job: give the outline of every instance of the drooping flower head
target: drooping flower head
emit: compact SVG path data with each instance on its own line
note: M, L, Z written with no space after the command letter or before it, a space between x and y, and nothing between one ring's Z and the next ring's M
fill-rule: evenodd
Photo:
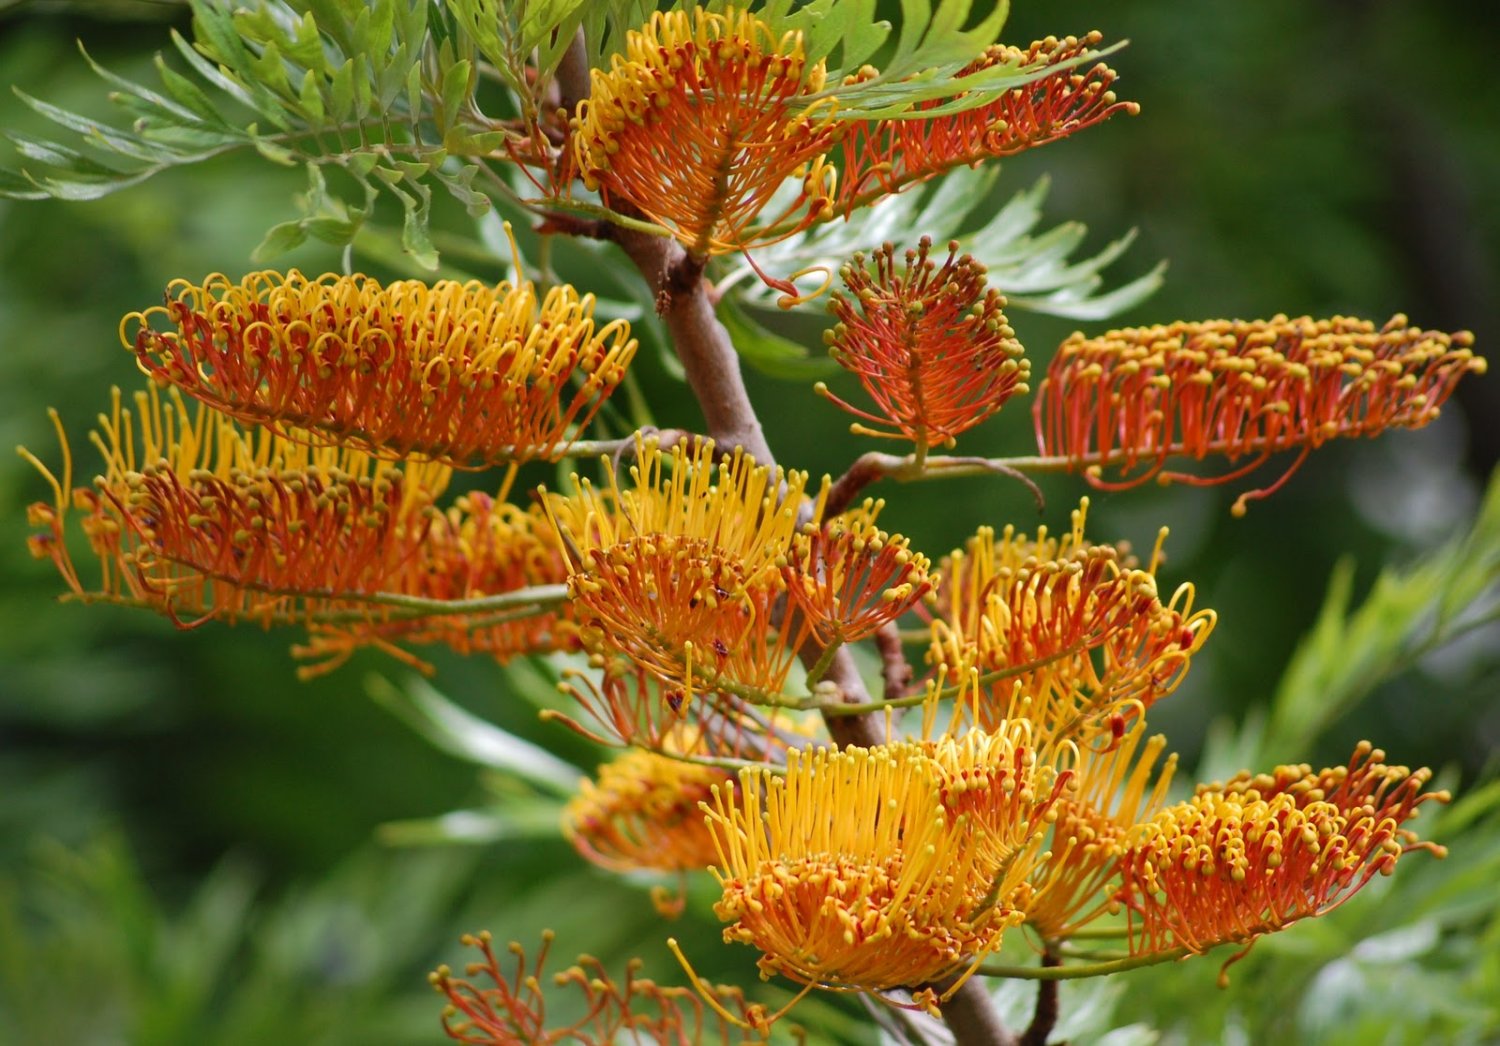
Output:
M843 130L833 119L835 104L831 98L813 98L824 88L824 63L806 61L800 33L778 31L745 9L728 6L719 14L706 9L655 13L643 29L626 33L624 54L613 57L609 71L593 70L590 98L580 105L572 127L577 164L589 189L598 189L611 206L629 205L668 229L689 251L703 258L782 238L831 213L836 173L822 157ZM764 221L759 218L788 178L801 180L801 191Z
M473 1046L550 1046L563 1043L608 1046L624 1041L645 1041L674 1046L705 1041L764 1041L769 1022L762 1006L748 1002L737 987L696 984L696 989L661 984L639 976L642 962L632 959L622 981L612 978L599 960L585 954L568 970L544 978L543 972L553 936L548 930L534 962L528 962L521 945L511 942L509 971L503 970L488 932L462 937L462 944L479 950L483 961L469 963L462 978L443 965L429 977L435 989L450 1000L441 1022L450 1039ZM569 989L580 996L583 1015L570 1020L549 1017L543 984ZM713 1004L707 1009L699 1000L707 992ZM754 1039L739 1037L746 1029L757 1033Z
M790 751L786 773L742 771L738 791L719 787L709 808L709 825L720 851L715 871L725 892L714 910L727 924L724 940L749 944L761 951L762 974L780 973L800 983L838 990L879 991L941 979L991 952L1021 916L997 890L993 850L980 844L971 813L944 804L962 790L963 780L917 744L896 743L865 749Z
M985 269L967 254L959 258L955 241L941 266L929 256L932 241L926 237L898 263L894 245L887 243L875 252L873 273L859 253L839 271L849 295L834 293L828 306L839 322L824 336L834 360L857 377L881 410L877 415L851 405L819 385L817 391L845 410L881 428L855 424L852 430L867 435L910 439L921 448L943 444L995 414L1013 395L1026 393L1029 365L1003 313L1004 300L996 290L986 288Z
M1485 372L1486 362L1473 353L1471 333L1444 334L1412 327L1400 314L1378 329L1368 321L1341 317L1325 320L1277 316L1268 321L1214 321L1117 330L1089 340L1077 333L1058 348L1033 409L1040 452L1066 458L1100 489L1123 489L1155 478L1197 484L1228 482L1249 473L1277 452L1300 447L1301 453L1286 474L1267 487L1240 495L1233 510L1239 515L1248 501L1267 496L1281 486L1311 450L1333 438L1377 435L1391 428L1417 428L1431 422L1464 374ZM1252 460L1222 475L1207 477L1164 471L1167 458L1180 455L1202 459L1210 455Z
M944 582L928 655L940 678L956 686L955 714L991 729L994 723L1024 718L1036 724L1038 744L1071 738L1086 741L1102 733L1113 743L1122 737L1130 721L1174 689L1216 622L1212 611L1192 611L1193 586L1183 585L1164 603L1154 580L1161 553L1160 539L1150 563L1142 570L1113 546L1089 544L1083 536L1089 502L1084 498L1067 534L1052 538L1041 528L1034 542L1009 527L998 537L987 527L944 561Z
M863 122L844 140L845 173L838 200L845 213L857 205L958 167L1006 156L1068 136L1120 112L1136 113L1136 103L1118 101L1111 89L1116 73L1101 62L1084 69L1078 60L1103 39L1097 31L1081 37L1048 37L1025 48L1003 45L991 46L959 75L966 76L1005 66L1033 74L1034 78L977 107L931 116L922 115L947 103L948 98L921 103L903 117Z
M382 591L418 552L435 518L434 501L448 483L449 469L434 463L415 463L403 469L358 451L314 447L294 439L242 431L230 419L206 407L190 410L175 389L163 393L154 386L136 396L134 413L123 405L119 391L93 438L105 457L105 471L90 488L72 492L72 504L85 514L81 525L102 565L99 597L142 602L171 614L247 616L270 622L296 610L287 599L320 600ZM33 509L33 518L49 528L51 539L33 547L58 561L60 570L79 594L88 594L67 556L62 530L68 513L64 481L52 480L57 504Z
M1307 765L1279 767L1269 775L1244 773L1226 783L1201 786L1194 798L1166 809L1133 830L1121 861L1119 900L1129 912L1131 953L1140 954L1183 948L1200 953L1221 942L1250 942L1306 917L1326 914L1364 886L1375 873L1390 874L1402 853L1424 848L1442 856L1442 847L1417 842L1413 833L1401 827L1426 800L1447 801L1446 792L1423 792L1431 771L1383 764L1384 753L1362 741L1347 766L1314 772Z
M398 281L384 286L365 275L306 277L295 271L252 273L237 283L215 273L198 286L179 279L168 286L166 304L124 317L120 335L148 375L246 422L268 425L284 435L298 429L300 440L358 448L384 457L422 456L459 466L559 458L621 380L637 346L623 320L595 327L592 297L561 284L540 298L533 285Z
M562 539L576 554L568 589L590 650L604 657L623 656L690 697L697 691L779 691L805 635L806 624L775 611L782 585L778 562L787 554L796 526L807 475L760 468L739 449L716 465L713 445L705 440L689 451L678 445L667 455L651 444L642 445L630 470L634 486L622 490L612 472L603 492L583 480L577 497L550 496L547 503Z
M897 619L932 593L938 579L929 572L930 562L922 553L911 551L907 538L879 529L874 522L884 502L867 500L859 511L838 516L823 524L809 523L796 538L782 572L791 601L808 620L815 634L825 646L837 642L857 642Z
M680 758L702 749L694 731L679 730L667 743L678 757L633 749L600 766L596 781L582 780L578 794L570 801L563 815L563 833L584 858L605 868L620 872L645 871L672 872L704 871L716 861L716 850L698 804L710 800L714 786L733 785L733 773Z

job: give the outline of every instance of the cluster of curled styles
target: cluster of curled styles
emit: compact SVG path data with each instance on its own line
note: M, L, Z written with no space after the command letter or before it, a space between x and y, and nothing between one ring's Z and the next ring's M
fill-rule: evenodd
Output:
M609 71L593 70L590 99L581 103L572 124L576 161L587 188L597 189L612 207L637 210L667 228L688 250L701 257L734 251L783 237L832 215L836 174L823 157L840 132L833 99L823 95L824 63L806 61L800 32L780 32L745 10L731 6L717 14L699 6L691 12L657 12L643 29L626 33L624 54L613 57ZM787 179L801 178L802 190L766 223L757 221Z
M1083 537L1089 502L1085 498L1073 515L1071 532L1052 538L1042 527L1033 541L1009 527L998 537L987 527L944 560L945 581L930 628L928 659L936 677L930 698L954 696L954 722L968 720L986 729L1020 717L1035 723L1041 737L1060 742L1104 736L1108 745L1120 740L1132 721L1175 688L1214 627L1216 617L1210 610L1193 611L1193 586L1184 584L1164 603L1155 584L1164 533L1144 570L1121 547L1092 544Z
M595 326L592 295L579 296L571 286L559 285L540 298L533 285L398 281L385 286L363 275L307 278L295 271L252 273L237 283L215 274L199 285L179 280L168 286L165 305L125 316L120 334L147 374L243 421L301 433L299 439L356 447L387 457L419 455L460 467L560 457L621 380L637 346L623 319Z
M907 249L899 262L895 246L887 243L875 252L873 273L860 253L839 270L847 294L834 292L828 307L838 322L824 336L833 359L856 376L880 409L877 415L851 405L819 383L817 391L841 408L879 428L857 423L850 427L859 434L912 440L920 450L946 443L998 412L1011 397L1028 392L1029 364L1002 311L1004 298L986 285L986 269L968 255L957 256L958 243L950 243L947 258L940 264L930 256L931 238L923 237L915 250Z
M444 965L431 975L432 986L449 1000L442 1027L453 1040L473 1046L549 1046L564 1043L605 1046L620 1042L696 1043L712 1039L728 1042L738 1029L767 1029L767 1018L761 1006L747 1002L737 987L698 985L698 990L660 984L639 976L640 961L632 961L622 981L614 980L598 959L582 955L576 964L550 977L553 987L569 989L578 996L582 1016L549 1022L542 974L553 937L549 931L534 962L528 962L521 946L512 942L506 971L488 933L464 936L462 943L479 951L483 959L469 964L461 978Z
M1224 942L1252 942L1303 918L1326 914L1351 896L1376 874L1391 874L1403 853L1422 848L1442 856L1443 847L1419 841L1403 826L1425 801L1447 802L1447 792L1423 792L1431 771L1383 764L1384 753L1362 741L1347 765L1315 772L1307 765L1283 766L1268 774L1243 773L1226 783L1200 786L1194 798L1167 808L1132 830L1119 864L1121 884L1116 898L1129 912L1131 952L1135 954L1160 952L1177 947L1197 954Z
M1295 463L1275 484L1240 495L1233 510L1242 515L1249 500L1266 497L1281 486L1314 447L1338 437L1373 436L1392 428L1418 428L1432 421L1463 375L1485 371L1486 361L1473 353L1471 333L1446 334L1410 327L1405 316L1397 315L1379 329L1368 321L1339 317L1327 320L1278 316L1268 321L1210 321L1118 330L1093 339L1076 334L1060 346L1034 405L1036 433L1042 454L1062 456L1100 489L1120 490L1152 479L1207 485L1235 480L1253 471L1278 451L1301 448ZM1211 456L1252 459L1226 474L1207 477L1164 470L1172 456Z
M679 444L666 454L653 444L641 444L630 470L634 485L622 489L612 469L604 491L581 479L576 497L550 496L547 502L561 539L574 559L567 587L588 650L601 658L622 656L674 689L676 700L691 700L696 692L755 697L779 692L808 631L806 621L777 611L783 584L778 562L793 544L807 474L763 468L738 449L720 462L710 440L686 448Z
M1033 757L1023 730L838 750L827 748L790 752L786 771L743 770L737 788L717 786L707 819L719 854L714 871L724 891L715 911L726 922L725 941L747 943L763 953L758 963L766 977L777 972L807 986L846 991L880 992L937 981L976 966L1024 916L1025 880L1035 865L1053 808L1068 779ZM938 1000L930 990L920 994L916 1005L933 1008Z
M921 103L895 116L864 120L840 113L840 86L828 86L824 60L809 61L801 31L785 31L733 4L722 11L657 12L643 29L630 31L608 70L593 70L590 97L581 103L571 122L572 158L586 186L618 210L638 212L663 226L696 257L729 253L792 236L808 227L961 165L1010 154L1061 138L1135 105L1115 100L1112 71L1100 63L1080 72L1100 36L1048 38L1024 48L993 46L960 74L974 77L974 91ZM879 74L868 66L845 81L849 87ZM842 145L844 184L828 154ZM1008 89L990 84L990 73L1007 73ZM796 292L790 282L767 277L769 284ZM984 92L985 101L963 105L974 92Z
M1006 66L1027 74L1026 81L982 105L924 118L923 111L945 106L947 99L921 103L906 118L861 122L843 142L845 178L839 193L839 207L846 213L871 199L960 166L1009 155L1068 136L1120 112L1135 114L1139 108L1136 103L1119 101L1111 89L1117 74L1101 62L1082 71L1081 61L1103 38L1097 31L1081 37L1048 37L1025 48L1003 45L992 46L961 73L961 78Z
M451 478L448 466L433 462L394 463L355 449L309 445L298 429L285 436L244 430L232 419L202 404L190 406L176 390L151 387L134 395L130 408L116 389L112 409L92 436L106 463L93 486L71 490L71 457L59 479L32 457L54 487L54 501L31 507L33 554L50 559L79 598L146 606L185 626L212 619L307 626L313 637L295 652L313 661L299 670L304 677L338 666L359 646L373 645L424 668L395 643L440 643L505 659L522 651L569 649L577 636L565 612L540 612L530 604L477 616L456 608L436 615L411 611L412 601L471 600L564 581L563 554L540 510L523 511L475 492L444 511L435 505ZM85 583L68 550L64 529L74 510L100 567L98 583Z

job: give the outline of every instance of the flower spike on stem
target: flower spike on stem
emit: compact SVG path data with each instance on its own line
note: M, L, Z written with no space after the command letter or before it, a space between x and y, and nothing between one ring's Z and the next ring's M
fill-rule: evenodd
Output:
M1344 316L1323 320L1278 316L1266 321L1210 321L1118 330L1090 340L1077 333L1058 349L1032 409L1040 453L1065 457L1096 488L1119 491L1154 479L1200 485L1230 482L1256 469L1278 451L1301 450L1286 474L1269 486L1242 494L1233 506L1242 515L1248 502L1270 495L1290 477L1311 450L1334 438L1374 436L1393 428L1420 428L1433 420L1463 375L1484 373L1487 361L1473 352L1470 333L1447 334L1411 327L1403 314L1381 326ZM1172 456L1202 458L1211 455L1248 460L1218 477L1165 471Z
M311 280L294 271L251 273L237 283L215 273L198 286L181 279L168 285L165 305L125 316L120 335L145 373L245 422L263 424L307 442L352 447L390 458L423 457L462 467L560 457L621 381L637 347L623 319L595 326L593 298L563 284L540 296L533 285L398 281L383 286L367 276L326 274Z
M828 307L838 321L824 336L833 359L856 376L881 409L877 415L848 404L819 383L815 391L845 410L882 428L873 429L857 423L853 431L872 436L910 439L916 446L914 466L919 472L929 448L943 445L996 413L1012 396L1026 393L1029 365L1003 313L1004 298L986 286L986 270L967 254L959 258L955 241L942 265L930 258L931 240L924 236L898 265L895 245L886 243L875 252L873 273L859 253L839 271L848 294L834 293Z

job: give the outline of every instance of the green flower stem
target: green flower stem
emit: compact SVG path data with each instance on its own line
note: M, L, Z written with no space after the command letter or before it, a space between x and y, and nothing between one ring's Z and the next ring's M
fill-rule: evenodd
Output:
M1162 952L1097 962L1080 963L1050 967L1040 967L984 964L979 967L979 973L984 976L1017 979L1042 980L1067 980L1103 976L1181 959L1192 953L1186 948L1181 947Z
M843 642L840 638L835 640L822 650L817 659L807 671L806 684L811 693L817 684L826 674Z

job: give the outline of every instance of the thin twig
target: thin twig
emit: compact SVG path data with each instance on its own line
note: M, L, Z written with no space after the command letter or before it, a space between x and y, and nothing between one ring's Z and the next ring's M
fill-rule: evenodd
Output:
M1020 1038L1018 1046L1046 1046L1059 1014L1059 982L1055 980L1045 980L1038 983L1038 993L1032 1021ZM1045 968L1060 966L1061 959L1049 943L1042 956L1041 965Z

